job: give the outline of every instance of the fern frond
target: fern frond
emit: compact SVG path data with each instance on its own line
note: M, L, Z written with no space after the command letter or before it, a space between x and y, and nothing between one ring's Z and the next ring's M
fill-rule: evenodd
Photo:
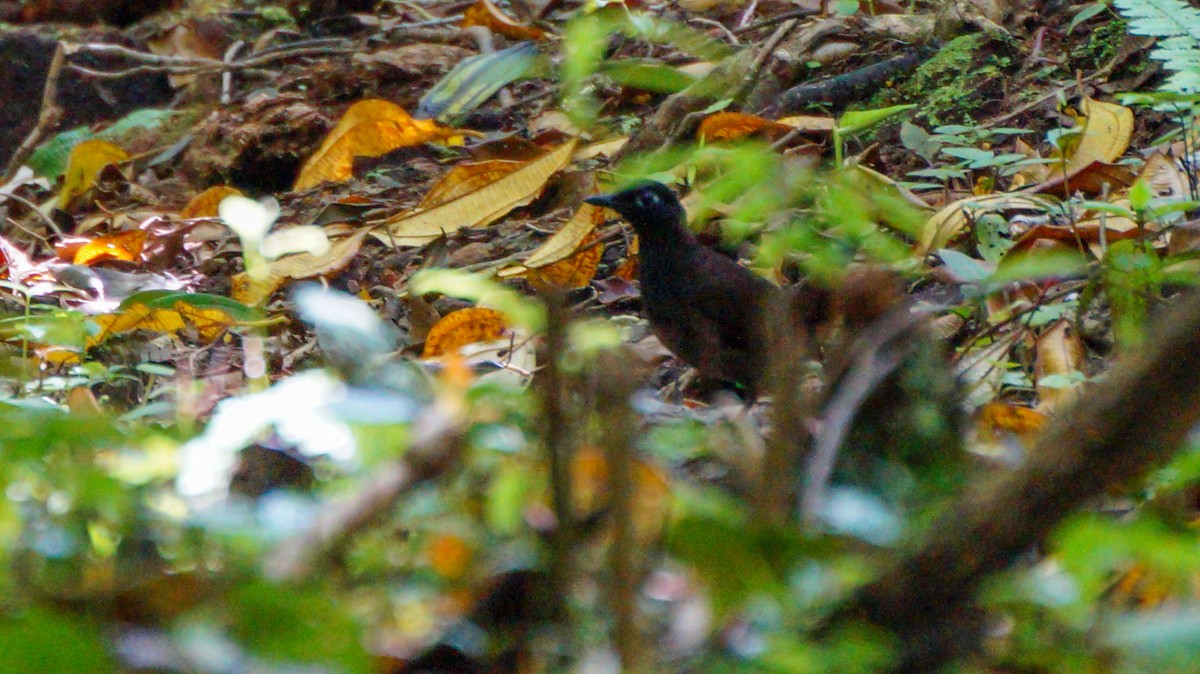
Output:
M1183 0L1114 0L1113 4L1128 21L1130 34L1158 37L1158 42L1151 54L1152 58L1162 61L1166 69L1174 73L1160 89L1180 93L1195 93L1200 91L1200 11Z

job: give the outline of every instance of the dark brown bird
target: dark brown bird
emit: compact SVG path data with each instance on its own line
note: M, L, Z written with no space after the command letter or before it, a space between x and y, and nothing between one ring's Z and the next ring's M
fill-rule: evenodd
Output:
M643 305L653 333L669 349L705 377L743 385L752 396L762 391L768 344L766 311L777 287L719 252L701 245L686 226L684 209L673 191L661 183L645 182L615 193L587 198L586 202L614 210L631 223L639 236L639 277Z

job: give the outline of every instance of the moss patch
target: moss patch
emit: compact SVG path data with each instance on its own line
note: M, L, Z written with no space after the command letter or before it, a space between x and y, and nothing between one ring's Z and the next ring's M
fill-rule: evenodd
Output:
M1007 56L997 55L986 49L992 41L988 36L978 33L958 37L945 44L935 55L917 69L909 79L896 88L886 90L875 96L868 107L881 107L904 103L915 103L919 105L913 118L935 126L950 123L973 123L973 115L987 100L985 83L995 80L1012 61Z

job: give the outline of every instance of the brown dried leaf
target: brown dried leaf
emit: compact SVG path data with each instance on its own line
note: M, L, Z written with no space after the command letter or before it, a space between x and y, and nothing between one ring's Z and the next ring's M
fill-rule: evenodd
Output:
M1043 383L1045 378L1054 375L1082 374L1085 358L1084 347L1078 333L1068 320L1061 319L1044 332L1036 341L1035 382L1039 400L1038 409L1041 413L1051 414L1062 409L1080 396L1081 388L1077 382L1066 386L1049 386Z

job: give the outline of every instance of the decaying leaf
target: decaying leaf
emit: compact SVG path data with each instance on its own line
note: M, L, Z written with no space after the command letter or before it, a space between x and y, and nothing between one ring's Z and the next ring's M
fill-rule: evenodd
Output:
M372 235L386 244L416 246L428 243L439 237L462 228L484 226L502 217L514 209L532 202L541 192L549 178L569 162L577 141L573 139L496 179L458 197L428 209L398 215L387 221L381 231L374 231Z
M60 208L66 209L74 198L84 193L94 185L96 177L105 166L128 160L129 156L122 148L108 141L94 139L81 142L73 148L69 156L63 187L58 202Z
M388 101L377 99L368 99L357 103L350 107L319 148L303 166L293 187L294 191L306 190L324 181L336 182L345 181L352 177L353 158L363 156L379 156L399 148L451 137L458 132L429 119L415 119L399 106Z
M483 26L495 33L518 40L539 40L546 37L546 32L534 26L524 25L506 15L493 3L489 0L479 0L464 11L461 25L465 27L474 26Z
M718 112L704 119L697 130L697 138L708 141L732 140L758 133L764 133L773 138L778 137L796 130L826 134L831 133L837 121L831 117L809 116L799 116L789 117L774 121L753 115L735 112Z
M452 312L437 322L430 331L426 339L422 355L423 358L434 358L458 352L460 348L469 344L493 341L502 338L508 329L508 321L502 313L493 309L482 307L473 307Z
M1049 414L1059 411L1078 398L1081 392L1081 385L1085 379L1083 369L1085 362L1084 347L1078 333L1070 322L1064 319L1057 321L1036 340L1035 383L1039 400L1038 411Z

